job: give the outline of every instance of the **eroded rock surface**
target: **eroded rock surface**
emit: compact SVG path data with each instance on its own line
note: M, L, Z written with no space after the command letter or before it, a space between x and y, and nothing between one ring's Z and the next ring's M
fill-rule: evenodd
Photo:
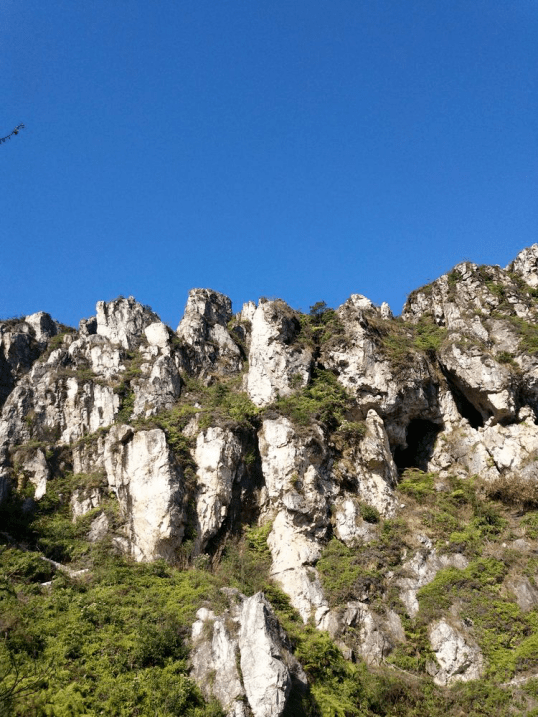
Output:
M283 714L294 681L305 690L307 681L301 666L293 657L288 639L275 616L270 605L261 592L248 598L233 589L228 589L229 607L225 614L217 616L210 610L203 608L198 611L197 618L192 630L194 649L192 655L192 674L198 682L207 698L214 696L219 699L228 715L278 716Z
M400 318L357 293L334 311L322 307L304 316L280 300L249 302L234 316L230 298L210 289L192 289L176 333L131 297L98 303L95 317L81 321L78 332L58 324L43 312L0 323L0 502L19 491L32 512L61 478L58 500L66 504L90 541L111 540L111 545L140 561L216 561L255 527L265 527L270 577L283 589L304 622L328 630L346 656L381 665L407 642L403 626L421 619L420 590L445 569L464 572L473 556L462 533L427 521L420 531L410 524L408 536L396 533L408 499L418 516L421 491L404 495L403 479L421 481L440 506L465 498L466 485L480 488L480 502L499 495L509 503L518 489L526 498L517 506L535 507L538 458L538 244L521 252L506 269L465 263L411 294ZM282 715L293 683L303 679L271 608L262 596L247 597L231 592L224 612L200 611L194 629L193 673L208 695L216 695L231 715ZM428 637L437 661L427 668L440 686L481 676L485 663L472 630L454 610L429 624ZM535 581L511 568L499 590L527 613L538 603ZM343 568L356 578L348 591L330 586L321 561L335 538ZM532 520L503 546L528 557L537 549Z

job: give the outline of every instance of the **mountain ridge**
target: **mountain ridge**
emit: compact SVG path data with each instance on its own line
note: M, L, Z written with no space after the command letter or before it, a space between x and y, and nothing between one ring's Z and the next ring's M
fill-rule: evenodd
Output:
M465 685L514 685L505 710L534 707L533 677L538 671L538 587L534 553L538 548L538 246L525 248L505 269L465 262L409 295L400 316L356 293L335 310L320 302L304 315L278 299L247 303L234 315L229 298L210 289L192 289L176 332L132 297L97 303L95 317L81 320L78 331L59 324L44 312L0 322L0 508L4 523L2 555L9 565L41 555L73 582L87 581L86 594L95 590L100 561L124 561L160 565L171 583L191 580L197 570L214 593L209 604L193 598L189 618L174 618L175 646L133 669L120 672L127 685L142 671L177 671L186 690L182 711L208 709L215 698L227 715L282 715L291 710L308 715L405 710L381 691L386 682L414 680L441 711ZM27 660L17 647L25 617L19 598L10 596L6 611L14 618L4 637L4 684L14 689L4 700L13 710L70 714L68 702L50 709L52 678L25 703L12 667ZM72 691L84 710L134 711L128 702L92 704L75 678L78 659L62 657L65 675L60 691ZM32 562L27 575L4 569L22 597L33 586L35 606L66 589L44 581ZM493 606L514 625L500 629L484 606ZM38 660L61 648L50 638L43 638ZM322 671L323 654L332 656L334 672ZM318 663L310 665L306 645L316 649ZM362 687L375 684L375 701ZM81 647L81 666L92 663ZM248 671L259 661L260 676ZM348 688L339 692L337 674Z

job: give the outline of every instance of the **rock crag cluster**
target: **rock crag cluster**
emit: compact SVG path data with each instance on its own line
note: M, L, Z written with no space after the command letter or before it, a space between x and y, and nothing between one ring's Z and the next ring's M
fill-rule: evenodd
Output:
M465 262L410 295L399 318L356 293L334 311L320 303L303 315L280 300L250 302L234 315L230 299L215 291L193 288L176 332L131 297L97 304L96 316L81 321L78 330L60 325L44 312L0 323L0 501L6 506L19 495L26 516L37 515L50 492L58 492L74 523L86 521L88 544L107 542L108 551L141 562L165 561L172 566L215 568L229 546L241 539L247 526L263 532L268 582L287 596L291 607L312 630L326 631L344 658L378 669L422 675L441 688L494 675L499 682L538 673L538 642L531 618L538 605L538 521L534 518L538 503L538 245L532 245L504 269ZM312 689L312 678L302 664L267 594L245 595L236 588L222 588L220 605L201 604L188 637L189 671L207 700L216 698L228 715L283 716L290 695L303 695ZM521 631L506 647L477 605L481 590L485 601L513 606ZM494 662L506 651L504 675Z

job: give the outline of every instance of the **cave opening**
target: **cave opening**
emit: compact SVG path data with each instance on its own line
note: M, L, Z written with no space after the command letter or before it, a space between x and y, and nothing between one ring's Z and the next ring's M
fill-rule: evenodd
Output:
M432 455L437 435L442 430L443 426L426 419L413 419L408 425L406 433L407 448L397 447L394 453L394 460L399 472L411 467L426 471L427 467Z

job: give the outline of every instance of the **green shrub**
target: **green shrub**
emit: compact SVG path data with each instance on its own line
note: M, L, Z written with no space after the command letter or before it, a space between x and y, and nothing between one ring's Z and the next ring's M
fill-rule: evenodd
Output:
M331 371L319 369L313 376L311 384L288 397L281 398L273 405L280 413L288 417L298 425L307 426L316 420L324 424L328 427L334 429L341 425L344 420L344 414L351 401L346 391Z
M360 512L362 517L366 522L371 523L378 523L380 520L380 514L378 510L374 507L370 505L366 504L361 504L360 508Z
M415 468L408 468L403 472L401 481L398 486L399 490L411 496L417 501L421 501L428 496L435 492L434 483L436 477L436 473L427 473Z

